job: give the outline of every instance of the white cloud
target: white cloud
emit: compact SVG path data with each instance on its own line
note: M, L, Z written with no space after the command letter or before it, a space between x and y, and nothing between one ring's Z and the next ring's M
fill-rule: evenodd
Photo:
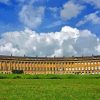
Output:
M16 2L29 4L30 5L37 1L38 0L28 0L30 1L24 0L16 0Z
M100 0L83 0L88 3L89 3L94 6L96 7L94 8L99 8L100 10Z
M56 21L44 27L47 28L53 28L64 24L63 21L59 20L57 21Z
M36 1L38 0L30 0L27 2L27 0L15 0L15 2L24 3L26 2L27 4L32 4ZM9 4L12 0L0 0L0 2L5 4Z
M0 0L1 3L8 4L10 0Z
M79 15L81 11L82 11L84 7L78 4L73 3L75 2L70 1L68 2L67 3L63 5L63 8L60 13L61 18L65 20L68 20L72 18L77 17L77 15Z
M49 9L51 14L55 19L59 19L59 14L60 8L56 7L48 7L48 11Z
M91 22L93 24L100 24L100 17L97 15L100 14L100 12L98 11L94 12L96 13L92 13L87 15L82 19L84 20L79 21L76 26L79 26L84 24L88 22Z
M57 12L59 8L55 7L49 7L48 9L55 13Z
M22 8L22 9L19 14L20 20L24 25L30 28L34 29L38 27L42 22L42 20L44 13L44 7L37 7L35 8L31 6L33 5L24 5Z
M76 28L74 28L67 26L64 27L63 26L60 32L42 33L40 33L40 34L28 29L26 29L23 31L8 32L1 35L3 36L0 39L0 54L4 54L9 55L12 53L14 55L19 55L23 56L24 54L28 56L37 56L35 55L42 56L69 56L76 55L78 56L85 55L100 54L100 42L99 38L97 38L95 34L92 33L88 30L79 30Z

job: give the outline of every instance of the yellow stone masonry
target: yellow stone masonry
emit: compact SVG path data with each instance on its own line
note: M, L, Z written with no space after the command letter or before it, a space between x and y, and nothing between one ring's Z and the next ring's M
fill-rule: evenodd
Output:
M23 71L24 74L100 74L100 56L92 56L76 57L24 57L12 56L8 56L0 55L0 73L9 74L14 72L12 71Z

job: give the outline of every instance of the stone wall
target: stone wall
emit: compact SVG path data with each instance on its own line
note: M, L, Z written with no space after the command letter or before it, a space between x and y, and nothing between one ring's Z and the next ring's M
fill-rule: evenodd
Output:
M22 71L26 74L100 74L100 57L98 56L81 57L25 57L9 56L0 56L0 73L8 74L12 73L13 70L24 70Z

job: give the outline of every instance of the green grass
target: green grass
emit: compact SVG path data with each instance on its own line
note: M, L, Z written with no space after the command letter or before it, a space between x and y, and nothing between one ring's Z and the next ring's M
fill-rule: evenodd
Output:
M22 74L0 74L0 79L100 79L100 74L91 75L93 74L87 75L79 75L71 74L67 74L63 75L65 74L60 75L54 74L43 74L45 75L42 74L36 75Z
M65 79L61 80L57 79L52 80L50 79L33 79L35 80L29 79L30 80L24 79L15 79L17 80L11 79L7 79L3 80L0 80L0 100L100 100L100 80L94 79L87 79L89 80L84 79L80 80L71 79Z
M9 77L9 79L0 79L0 100L100 100L100 75L36 75L38 76L32 75L34 76L30 75L8 75ZM10 79L14 77L17 76L18 79ZM23 78L28 77L28 79L19 79L22 78L23 76ZM29 79L30 76L34 79ZM37 77L38 77L36 80L35 78ZM53 76L53 79L49 79L52 78ZM57 78L58 76L58 79L54 79ZM41 79L38 79L40 78L41 76Z

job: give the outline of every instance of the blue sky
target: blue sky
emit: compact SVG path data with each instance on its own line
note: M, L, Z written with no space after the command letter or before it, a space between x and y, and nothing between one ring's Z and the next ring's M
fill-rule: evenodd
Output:
M1 36L8 32L18 32L25 31L25 29L31 30L33 32L34 30L37 34L46 33L44 34L50 33L61 32L61 30L64 26L68 26L72 28L72 29L75 28L80 31L83 30L87 30L91 32L91 34L93 33L97 38L97 40L100 36L100 0L0 0L0 36L4 41L4 36ZM1 42L0 46L5 45ZM27 54L26 51L25 53ZM33 51L32 54L34 53ZM15 34L17 33L13 33ZM4 47L6 46L2 46ZM92 53L94 53L93 51ZM4 54L6 54L5 52Z
M76 24L81 20L87 15L95 12L100 10L100 9L98 6L96 9L96 5L93 5L92 2L87 3L85 0L67 0L27 0L0 0L1 1L0 4L0 33L4 32L9 31L23 30L25 26L26 28L27 26L27 22L25 25L24 23L20 21L20 17L19 14L24 6L26 5L27 6L31 5L33 8L34 9L40 7L44 7L44 11L45 10L43 15L42 22L36 27L31 27L32 29L37 31L39 32L43 32L58 31L60 30L62 26L67 25L74 27L77 27ZM68 3L69 2L70 2L79 6L83 7L79 12L78 14L72 16L71 18L67 19L61 18L60 12L61 14L61 9L64 9L63 6ZM80 29L88 29L92 31L96 34L99 35L100 28L99 27L100 23L98 24L91 23L91 21L89 21L84 24L79 26L78 27ZM50 25L55 23L58 22L59 22L58 25L52 26ZM98 17L100 18L100 13L98 13ZM33 1L33 3L31 4L29 3ZM55 11L52 10L56 9L55 10ZM94 0L89 0L92 1ZM30 15L31 17L31 12ZM66 16L67 18L67 13ZM70 11L69 13L71 13ZM54 16L55 14L55 18ZM49 27L50 26L52 27Z

